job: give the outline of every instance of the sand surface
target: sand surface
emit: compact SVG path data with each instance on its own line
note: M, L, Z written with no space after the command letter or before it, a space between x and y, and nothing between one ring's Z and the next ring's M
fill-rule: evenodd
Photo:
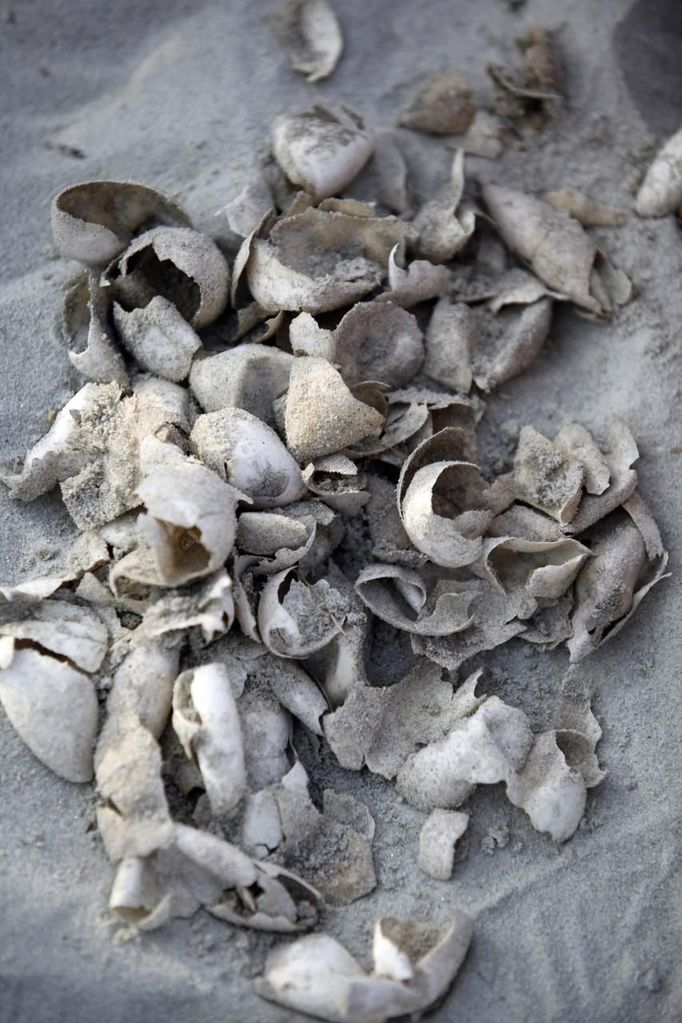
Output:
M0 196L1 457L20 456L78 384L53 328L67 267L52 250L48 214L51 195L77 179L129 176L178 195L200 227L218 233L223 223L213 213L235 194L276 113L317 100L346 102L364 112L375 125L390 124L421 76L455 65L486 91L485 63L509 59L517 36L534 23L554 31L570 96L566 111L537 145L509 151L499 162L470 159L467 175L535 191L572 185L626 209L654 147L680 124L682 9L676 0L529 0L517 10L503 0L335 0L346 37L346 52L332 80L312 87L292 74L262 18L271 5L257 0L69 0L24 0L0 9ZM313 773L366 800L376 819L377 891L357 904L329 912L324 925L356 954L364 955L374 918L383 912L442 916L453 903L477 915L473 947L449 997L431 1019L487 1023L650 1023L682 1019L681 748L680 628L682 595L676 577L657 587L619 638L586 661L570 684L591 690L604 735L598 751L609 776L589 797L585 821L572 840L557 848L495 789L476 794L467 855L450 882L429 881L415 865L421 816L379 779L312 763ZM250 982L275 939L227 927L204 914L137 938L113 921L106 906L111 874L95 830L93 791L59 780L35 761L0 713L0 1020L4 1023L91 1023L281 1021L300 1018L257 999ZM672 217L595 231L595 235L635 280L640 294L609 326L594 326L564 308L556 316L551 340L535 367L490 401L482 432L488 455L499 456L501 424L513 420L553 433L564 420L577 419L596 429L610 411L627 417L641 446L641 485L671 550L674 573L682 543L682 428L679 412L681 387L682 237ZM487 660L489 689L548 723L567 668L566 652L543 654L516 640ZM0 578L10 581L34 569L40 554L64 546L72 532L67 518L52 497L23 508L11 502L0 490ZM442 143L402 133L415 188L428 191L446 172L449 154ZM67 155L59 145L75 146L83 158Z

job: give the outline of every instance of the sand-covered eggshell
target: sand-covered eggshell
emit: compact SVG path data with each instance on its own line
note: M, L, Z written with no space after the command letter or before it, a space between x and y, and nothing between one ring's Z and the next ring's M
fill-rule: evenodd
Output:
M53 199L51 214L53 237L61 255L95 266L104 265L124 250L133 236L141 230L156 224L189 225L189 218L177 204L162 193L150 187L135 182L105 181L85 182L70 186Z

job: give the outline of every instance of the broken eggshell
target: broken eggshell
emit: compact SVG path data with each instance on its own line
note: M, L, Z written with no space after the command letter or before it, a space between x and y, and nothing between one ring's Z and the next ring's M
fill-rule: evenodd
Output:
M270 17L271 25L278 40L290 59L292 69L305 75L308 82L312 83L328 78L334 70L340 58L343 48L343 35L336 15L328 0L285 0Z
M371 405L355 397L338 372L324 359L309 357L296 358L291 371L284 420L287 447L299 463L306 464L320 457L338 452L368 437L378 435L384 422L384 415Z
M88 380L98 383L116 382L124 388L128 383L128 372L108 321L110 297L109 289L101 285L97 275L88 270L84 271L66 285L63 311L62 332L69 348L69 359L76 370Z
M198 417L190 435L190 447L203 464L214 471L235 488L250 497L254 508L269 508L282 506L301 499L307 493L299 467L274 430L249 412L240 408L225 408Z
M512 251L525 261L542 281L580 308L597 317L610 317L615 306L629 300L631 290L619 279L625 276L609 264L577 221L562 209L558 209L530 195L495 185L484 185L482 190L485 202L503 239Z
M295 114L287 113L276 118L272 127L273 150L276 159L289 180L303 188L316 200L336 195L344 189L360 171L373 153L373 138L358 115L343 106L337 113L320 105L311 110Z
M71 782L89 782L93 776L93 756L98 720L98 703L92 679L66 661L50 656L31 646L18 646L16 640L8 635L0 639L0 701L13 727L35 756L53 772Z
M239 803L246 791L246 776L240 720L227 669L223 664L209 663L183 672L175 679L173 694L173 728L181 743L186 755L197 763L208 797L212 812L219 815L232 811Z
M304 658L327 646L341 630L343 621L338 621L328 603L330 585L323 580L312 586L298 579L293 569L286 569L269 578L262 590L258 606L258 626L262 641L271 652L283 657Z
M142 480L136 491L146 510L139 520L140 526L153 552L162 585L176 586L212 573L222 566L232 550L236 533L235 507L242 496L219 477L196 460L183 455L178 449L149 437L144 440L141 448Z
M646 217L662 216L682 207L682 128L671 137L666 142L656 155L646 173L637 195L634 208L639 216Z
M144 233L134 240L116 262L110 265L106 274L116 300L127 311L143 308L157 295L173 304L190 326L199 329L213 322L224 310L228 300L230 281L229 267L221 251L209 236L188 228L157 227Z
M96 266L106 264L124 250L134 235L141 230L156 224L189 225L189 218L178 205L162 193L150 187L130 182L106 181L91 181L73 185L58 194L52 203L51 216L54 241L62 256Z
M401 126L439 136L462 134L470 128L476 111L476 106L472 99L472 94L460 72L453 70L432 76L417 92L408 110L402 114L398 122Z
M196 333L183 317L173 303L161 295L157 295L146 306L128 311L115 301L113 305L113 317L117 332L123 346L135 359L139 367L169 381L180 382L188 376L194 355L201 346L201 341Z

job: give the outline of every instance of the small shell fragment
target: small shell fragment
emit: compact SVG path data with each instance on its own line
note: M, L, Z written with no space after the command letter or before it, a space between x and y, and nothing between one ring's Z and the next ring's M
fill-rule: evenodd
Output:
M456 811L433 809L420 831L418 863L421 869L428 875L437 880L449 880L453 870L456 846L466 831L469 820L469 814Z
M92 680L65 661L49 656L30 646L18 647L11 636L4 636L0 641L0 701L13 727L35 756L56 774L72 782L89 782L93 776L93 753L97 729L98 705Z
M443 580L435 584L430 593L423 579L416 571L396 565L373 564L363 569L356 581L356 590L367 607L378 617L399 629L424 635L448 635L466 628L470 623L469 607L472 597L471 593L458 594L456 582Z
M51 213L53 237L62 256L96 266L106 264L124 250L136 233L158 224L189 226L189 219L182 209L166 196L150 187L130 182L104 181L92 181L71 186L59 194L53 201Z
M293 183L302 187L316 200L336 195L345 189L369 159L373 150L373 139L359 116L345 107L336 112L318 105L311 110L295 114L282 114L273 122L272 133L274 154L283 171Z
M289 57L293 70L304 74L308 82L312 83L328 78L334 70L340 58L343 48L343 37L338 20L328 0L284 0L280 7L272 14L270 20L278 40Z
M296 578L292 569L287 569L269 578L263 589L258 606L258 625L262 640L271 652L284 657L302 658L312 654L329 644L342 627L342 623L334 615L329 584L322 580L312 586Z
M477 322L475 314L466 303L451 303L448 298L444 297L439 300L434 308L425 336L426 344L426 355L423 368L424 373L432 379L462 393L466 393L470 390L472 383L471 355L474 348L477 335Z
M464 152L458 149L454 157L450 181L440 191L436 197L425 202L418 211L412 223L418 237L416 247L421 255L434 262L446 262L452 259L467 243L474 233L476 219L473 210L460 206L464 188Z
M436 135L458 135L466 132L470 127L477 109L472 99L472 94L460 72L453 70L432 77L426 82L415 96L409 109L400 117L399 124L405 127Z
M635 207L637 214L643 217L662 216L675 210L682 206L682 129L669 138L657 154L647 171L636 198Z
M582 497L585 474L585 467L581 461L547 439L532 427L526 425L521 432L514 464L513 484L516 497L554 518L561 524L569 523L576 513Z
M525 810L536 830L549 833L555 842L563 842L572 836L579 824L585 810L587 786L597 784L604 775L599 769L586 779L581 771L572 765L570 754L571 744L589 745L587 738L579 733L550 731L536 737L533 747L522 770L507 783L507 794L511 802ZM593 759L593 746L590 754Z
M449 270L441 265L433 264L426 260L414 260L405 269L398 265L396 256L398 245L390 253L388 272L389 290L378 296L377 301L388 301L403 308L408 308L419 303L443 296L448 290L450 278Z
M64 302L62 330L69 349L69 359L76 370L88 380L98 383L116 382L122 386L128 385L128 372L108 321L110 296L109 289L103 287L94 273L85 270L67 284Z
M544 201L557 208L567 212L584 226L605 226L622 224L626 222L628 218L626 212L600 204L589 196L571 187L567 187L558 190L545 193L543 197Z

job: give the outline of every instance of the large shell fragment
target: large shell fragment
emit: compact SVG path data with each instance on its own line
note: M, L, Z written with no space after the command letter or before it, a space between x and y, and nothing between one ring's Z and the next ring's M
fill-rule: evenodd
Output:
M404 242L409 233L408 225L394 217L373 217L353 206L353 212L313 207L283 217L273 226L267 237L256 236L251 241L246 273L251 293L264 309L274 313L280 310L303 311L315 314L346 306L366 295L381 283L391 250Z
M422 809L443 808L456 808L466 799L476 784L493 784L511 779L526 761L532 746L533 738L528 720L522 711L506 704L497 697L489 696L472 715L458 722L446 738L427 746L409 757L399 774L397 782L398 791L410 802Z
M201 346L200 339L172 302L157 294L146 306L128 312L115 301L113 308L114 322L123 346L132 354L140 367L165 379L176 382L182 381L188 376L194 354Z
M384 421L383 413L355 396L344 382L341 374L324 359L309 357L295 359L291 374L286 400L285 425L287 445L298 462L304 464L354 445L368 437L378 435Z
M47 599L38 604L21 605L16 602L6 607L0 606L0 636L10 636L19 641L28 641L59 658L70 661L76 668L91 673L99 669L107 653L109 637L107 627L99 616L85 607L62 600L51 600Z
M647 171L636 198L635 211L642 217L662 216L682 207L682 129L669 138L657 154Z
M212 573L222 566L232 550L236 533L235 507L241 495L198 461L183 455L176 447L148 438L143 443L142 464L143 478L136 491L147 512L141 516L140 524L153 551L162 586L179 585Z
M345 381L350 385L369 380L379 380L392 387L402 386L411 381L421 366L424 352L422 334L413 315L389 301L379 302L357 303L342 319L333 332L321 332L307 313L301 313L291 324L291 341L295 354L320 355L338 366Z
M51 212L53 237L62 256L97 266L105 264L122 252L135 234L156 224L189 225L189 218L178 205L161 193L150 187L130 182L104 181L90 181L70 186L54 199Z
M314 889L295 875L268 863L257 863L236 847L210 834L175 823L170 841L143 858L130 856L120 864L111 895L110 906L125 919L134 921L141 930L153 930L174 917L190 917L202 906L213 915L230 923L267 931L292 932L308 929L316 921L318 896Z
M313 83L329 77L335 69L343 49L343 37L338 20L328 0L284 0L283 4L275 11L270 20L278 40L289 57L293 70L306 75L307 81Z
M92 679L63 660L50 656L31 646L18 646L18 641L10 636L3 636L0 640L0 701L13 727L35 756L55 773L69 781L76 782L89 782L93 775L93 753L97 728L98 710L97 699Z
M585 476L585 468L582 462L550 441L532 427L526 425L521 432L514 464L513 483L516 497L554 518L562 524L570 522L577 510L581 500Z
M614 306L629 300L630 289L623 279L624 275L609 264L577 221L562 209L558 209L532 196L496 185L483 185L483 195L487 206L504 240L511 250L527 262L535 274L550 287L583 310L598 317L611 316Z
M455 908L450 920L442 925L419 920L402 920L392 917L379 918L375 926L373 946L374 970L368 975L356 960L334 939L324 934L308 936L274 952L267 961L264 975L255 984L260 995L289 1009L339 1023L378 1023L399 1016L419 1017L439 1000L447 992L467 953L473 930L472 918Z
M246 790L246 773L239 716L227 669L221 664L211 663L184 672L175 680L173 698L173 727L188 757L196 759L212 810L216 814L225 814L236 807Z
M453 70L432 77L423 85L414 98L409 109L400 117L399 125L435 135L457 135L466 132L470 127L477 109L472 99L472 94L460 72Z
M362 168L373 152L373 141L360 116L345 108L336 112L317 105L312 110L294 114L284 114L275 119L272 129L274 155L285 174L293 183L302 187L317 200L336 195L344 189Z
M209 325L223 312L228 300L230 279L228 263L220 250L210 237L188 228L159 227L146 232L132 242L116 263L111 265L107 272L116 299L126 311L143 308L157 295L173 304L184 319L196 329Z
M226 408L242 408L272 427L275 422L272 403L286 391L294 358L288 353L258 344L245 344L214 355L202 355L194 360L190 374L190 386L193 393L206 412L213 412Z
M289 504L302 498L306 492L299 467L278 436L268 425L246 410L239 408L226 408L197 417L190 436L190 446L200 460L234 487L251 498L254 508L271 508Z

